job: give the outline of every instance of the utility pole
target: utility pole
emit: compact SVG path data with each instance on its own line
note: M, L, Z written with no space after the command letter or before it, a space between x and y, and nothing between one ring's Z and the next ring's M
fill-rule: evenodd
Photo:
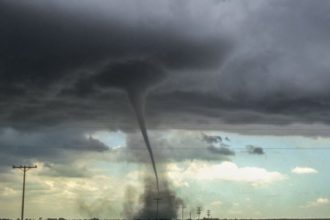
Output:
M198 220L200 219L201 211L202 211L202 207L200 206L196 208L198 209L197 210Z
M159 205L159 201L163 200L162 199L158 197L157 197L153 200L156 200L156 220L158 220L158 213Z
M184 219L184 208L186 207L182 204L181 208L182 210L182 214L181 212L182 216L182 220Z
M21 214L21 220L24 220L24 207L25 191L25 186L26 172L31 169L36 168L37 168L36 164L35 166L27 166L23 165L25 166L19 165L21 166L15 166L14 164L13 169L21 169L19 170L23 171L23 188L22 197Z
M208 210L207 211L208 220L210 218L211 212L212 211Z

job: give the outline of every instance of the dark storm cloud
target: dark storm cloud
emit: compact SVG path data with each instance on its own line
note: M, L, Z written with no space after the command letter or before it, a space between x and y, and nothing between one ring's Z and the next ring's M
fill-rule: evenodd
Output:
M202 133L202 140L209 145L207 148L207 150L211 152L213 154L217 154L226 156L230 156L235 155L235 152L228 147L230 146L224 143L223 144L223 139L221 136L217 135L208 135L204 133ZM226 141L230 140L227 137L226 136Z
M227 147L217 147L212 145L207 148L211 153L213 153L223 155L230 156L235 155L235 152Z
M34 87L38 83L51 83L76 69L80 69L95 65L99 66L102 62L113 59L141 57L157 60L169 68L208 68L215 65L219 65L226 51L227 44L220 38L208 37L202 40L188 34L177 32L176 27L171 23L167 30L163 27L154 27L152 23L146 23L135 26L124 21L124 17L120 18L113 17L110 13L116 9L110 9L106 15L96 13L97 8L102 6L111 7L113 3L108 3L104 1L96 1L91 4L87 1L71 2L59 1L55 3L40 1L34 1L30 3L21 3L6 1L1 1L1 7L3 18L1 22L2 32L1 39L2 45L1 62L3 78L14 87L24 83ZM80 8L80 4L90 6L90 9ZM102 21L101 16L106 16Z
M246 146L246 147L248 151L248 153L253 154L259 155L263 155L264 153L264 151L262 147L255 146L251 145L250 145Z
M122 87L123 80L130 83L130 89L150 85L152 80L158 81L157 73L150 73L143 75L138 71L144 68L139 62L153 63L150 71L163 68L173 71L192 69L208 69L220 66L230 46L230 41L220 35L207 32L199 35L193 34L194 29L204 30L203 24L196 24L192 21L187 20L186 26L161 17L153 22L142 12L136 12L138 22L118 14L115 11L125 5L103 1L96 1L91 4L87 1L71 2L60 1L56 2L34 1L30 3L22 3L7 1L1 1L1 7L2 17L0 25L2 30L1 39L0 70L1 78L0 87L2 122L9 125L26 123L30 125L37 124L52 124L66 121L65 115L74 120L90 118L97 121L95 109L90 107L88 113L82 105L103 105L104 100L117 99L116 95L110 95L104 98L102 89L93 89L92 81L104 87ZM128 69L138 67L133 75ZM110 11L97 11L103 6ZM96 95L98 103L92 103ZM111 105L108 112L114 113ZM118 100L115 102L126 102L127 100ZM168 11L177 16L177 12ZM107 115L106 111L100 115ZM81 100L82 95L85 100Z
M148 126L152 128L190 128L216 129L229 124L235 125L258 124L282 125L312 123L329 124L330 99L329 95L330 23L329 11L330 3L323 1L257 1L190 1L186 2L168 1L157 2L146 0L139 4L129 1L55 1L35 1L25 2L1 1L0 70L0 117L2 126L28 129L58 124L65 126L87 126L91 127L128 130L136 128L127 97L119 90L126 89L122 82L129 83L130 88L151 88L146 108ZM132 67L140 70L131 74Z
M25 163L29 164L36 161L51 163L55 163L54 175L60 171L64 171L64 169L55 164L66 164L74 162L75 158L79 158L85 154L96 152L105 152L110 150L110 148L98 140L91 137L85 137L82 130L77 131L69 130L55 130L32 132L22 132L12 129L2 129L0 132L0 147L1 155L0 169L8 169L8 165ZM77 156L78 153L81 156Z
M223 121L229 124L253 124L253 123L278 125L294 123L309 123L313 122L324 123L329 123L329 112L330 104L328 95L306 98L300 97L292 97L274 96L256 100L252 100L243 96L241 97L237 96L236 99L229 99L215 95L211 93L200 93L189 91L175 91L175 92L157 95L151 95L150 102L155 105L155 112L158 105L161 109L161 101L165 105L172 106L171 111L178 114L182 111L186 111L193 115L214 117L213 123L212 120L207 122L211 124L218 121ZM217 116L222 120L216 120Z
M160 64L155 63L149 60L124 60L126 61L114 62L110 63L106 66L98 73L94 75L89 80L93 83L100 86L105 88L114 87L137 93L147 89L163 79L165 74Z
M222 143L222 137L220 136L214 136L203 134L202 133L203 139L204 141L209 144L220 143Z

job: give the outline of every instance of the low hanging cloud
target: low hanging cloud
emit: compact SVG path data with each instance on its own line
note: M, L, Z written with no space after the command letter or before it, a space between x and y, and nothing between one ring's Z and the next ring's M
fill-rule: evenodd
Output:
M224 161L229 160L235 155L234 151L227 147L220 147L206 144L200 137L200 132L196 131L172 130L167 130L165 131L150 131L149 135L153 148L155 158L158 163L171 162L180 162L188 160L193 160L195 159L209 161ZM122 161L122 160L139 163L149 163L149 159L148 154L146 154L143 140L140 134L138 132L134 133L129 133L125 136L127 137L126 146L114 149L110 152L110 157L116 161Z
M285 180L287 177L283 174L279 172L275 171L269 171L263 168L257 167L240 167L233 162L225 161L219 164L210 163L198 161L194 161L185 166L181 167L175 164L168 164L168 174L171 179L175 182L182 183L189 182L189 179L196 179L206 181L214 181L216 180L243 183L246 183L256 187L259 186L266 185Z
M202 138L206 143L211 144L222 143L222 137L218 135L208 135L204 133L202 133Z
M218 147L211 145L206 148L213 153L218 154L226 155L228 156L235 155L235 151L234 151L227 147Z
M264 153L264 151L262 147L260 147L252 145L250 145L246 146L246 147L249 154L263 155Z
M327 206L329 203L330 202L328 198L324 197L320 197L315 200L307 203L306 205L302 206L302 208L307 208L320 207Z
M291 171L292 173L300 175L307 174L314 174L318 173L318 170L315 169L310 167L300 167L298 166L294 168Z
M217 154L231 156L235 155L235 151L229 148L230 147L229 145L224 143L223 140L223 139L226 141L230 141L228 137L223 138L219 135L210 135L203 133L202 134L202 141L203 141L209 145L207 148L209 151L215 154Z
M53 174L56 175L67 175L61 164L63 165L74 164L74 161L89 154L102 154L111 151L111 146L109 147L99 140L90 136L85 136L88 131L80 129L50 129L39 131L24 132L10 128L0 129L0 170L4 169L7 170L9 166L19 163L25 163L30 164L36 161L46 162L46 167L53 166L60 174Z

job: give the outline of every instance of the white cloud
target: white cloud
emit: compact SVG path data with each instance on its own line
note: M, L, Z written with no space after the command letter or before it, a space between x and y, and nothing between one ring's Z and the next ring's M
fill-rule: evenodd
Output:
M264 185L283 180L287 177L279 172L273 171L267 171L266 169L257 167L238 167L235 163L226 161L219 164L211 164L207 162L197 161L193 161L184 168L179 167L177 164L169 164L167 167L168 175L174 182L178 182L177 186L182 184L179 183L185 182L189 179L206 180L220 180L236 182L243 182L248 183L254 186Z
M215 200L217 201L214 201L209 205L213 207L211 208L217 208L221 207L223 203L219 200Z
M6 197L9 196L7 197L13 196L18 194L17 190L11 187L5 187L0 191L0 195L4 197Z
M302 208L319 207L324 206L329 204L329 199L324 197L320 197L318 198L314 201L312 201L308 203L306 204L308 205L302 206Z
M296 167L292 169L291 172L297 174L314 174L319 172L316 169L308 167Z
M322 204L320 205L328 204L329 203L329 199L327 198L318 198L316 201L317 204Z

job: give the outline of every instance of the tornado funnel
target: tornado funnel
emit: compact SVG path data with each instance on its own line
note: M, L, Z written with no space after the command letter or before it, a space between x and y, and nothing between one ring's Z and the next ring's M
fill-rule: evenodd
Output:
M140 129L149 154L151 160L154 173L156 180L157 191L159 194L159 182L157 170L155 161L153 153L150 142L148 136L146 127L145 123L144 112L145 101L144 94L143 94L136 92L132 92L128 91L128 96L132 106L135 112Z

